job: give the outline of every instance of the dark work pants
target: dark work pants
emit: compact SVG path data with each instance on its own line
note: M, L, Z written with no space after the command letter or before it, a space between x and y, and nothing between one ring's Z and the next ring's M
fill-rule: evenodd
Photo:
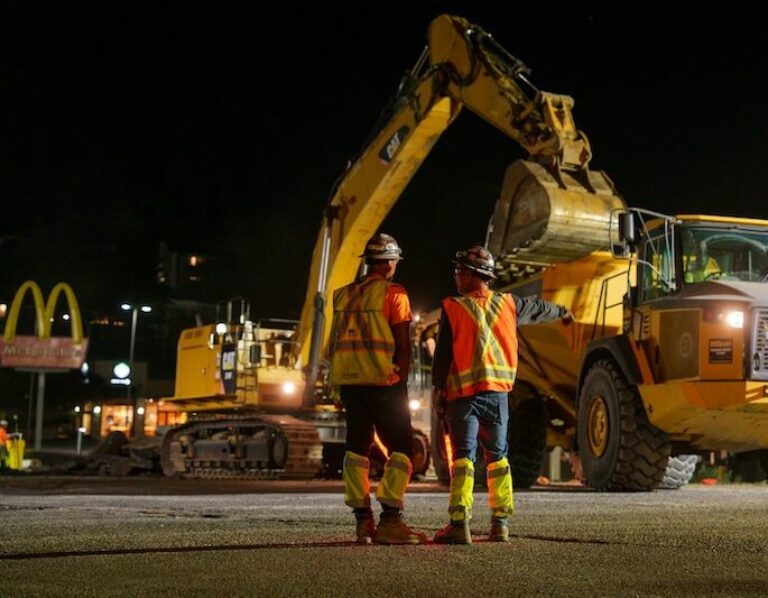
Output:
M347 413L347 426L346 449L368 458L374 437L374 429L390 454L396 451L412 458L412 432L406 385L401 383L393 386L340 386L341 398Z

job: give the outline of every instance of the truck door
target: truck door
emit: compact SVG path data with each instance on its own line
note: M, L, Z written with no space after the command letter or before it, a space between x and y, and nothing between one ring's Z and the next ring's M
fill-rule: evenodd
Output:
M654 376L657 381L697 376L698 352L698 311L693 309L677 309L669 303L669 298L676 294L678 285L675 239L670 226L662 225L650 230L642 245L638 265L638 298L633 321L632 337L643 341Z

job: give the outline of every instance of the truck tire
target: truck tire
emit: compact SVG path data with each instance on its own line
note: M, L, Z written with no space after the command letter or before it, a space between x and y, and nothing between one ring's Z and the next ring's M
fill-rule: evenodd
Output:
M429 445L429 440L424 432L416 429L412 429L412 467L411 480L418 476L423 477L430 465L431 452ZM377 444L372 443L369 457L370 463L369 478L372 480L380 480L383 475L387 458Z
M764 449L758 450L760 464L762 468L765 475L764 479L768 478L768 450Z
M679 455L669 458L664 477L660 486L661 489L678 489L688 484L694 474L697 465L700 459L699 455Z
M670 453L670 444L665 434L649 423L636 389L629 385L622 371L610 359L603 359L592 365L586 376L579 399L578 414L578 442L585 475L590 486L601 491L648 491L659 487L664 477Z
M508 431L509 458L514 488L530 488L541 474L541 469L547 454L547 417L546 404L540 397L528 398L519 401L515 401L514 393L510 393L510 415Z
M450 469L447 457L444 436L446 432L445 426L443 420L437 420L433 412L432 417L431 434L432 438L431 447L431 455L436 477L440 483L446 485L450 483Z
M423 478L430 466L430 452L429 439L422 430L412 429L412 436L413 450L412 463L413 467L412 478L418 476Z

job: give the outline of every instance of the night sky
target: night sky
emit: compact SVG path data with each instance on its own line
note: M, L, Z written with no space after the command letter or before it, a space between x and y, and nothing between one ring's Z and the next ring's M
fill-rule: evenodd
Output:
M180 252L199 251L215 255L220 299L240 294L252 301L255 317L298 317L306 286L311 252L331 185L361 146L400 78L419 56L430 20L442 12L460 15L483 27L533 70L532 80L540 89L574 96L576 123L592 141L592 168L606 171L629 204L672 213L710 212L751 217L766 217L765 142L768 137L768 66L763 19L725 3L716 10L669 10L671 3L605 10L587 3L415 2L405 3L320 3L309 9L302 3L253 4L211 3L195 9L190 3L64 3L6 2L0 5L0 263L6 285L34 276L48 284L69 280L86 306L118 300L119 296L151 295L158 244L162 241ZM482 241L507 164L524 156L519 146L466 110L426 161L382 228L399 239L406 255L398 279L410 289L415 309L431 309L452 287L450 256L458 249ZM10 251L15 239L28 239L35 251Z

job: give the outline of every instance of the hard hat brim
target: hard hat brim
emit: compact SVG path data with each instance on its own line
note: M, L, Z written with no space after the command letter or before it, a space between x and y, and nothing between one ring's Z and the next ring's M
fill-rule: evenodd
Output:
M403 256L399 255L389 257L371 256L367 256L363 254L358 257L365 258L370 261L390 261L394 260L399 261L404 259Z
M472 266L453 260L452 262L455 266L469 270L486 277L492 280L496 280L497 276L494 273L482 270Z

